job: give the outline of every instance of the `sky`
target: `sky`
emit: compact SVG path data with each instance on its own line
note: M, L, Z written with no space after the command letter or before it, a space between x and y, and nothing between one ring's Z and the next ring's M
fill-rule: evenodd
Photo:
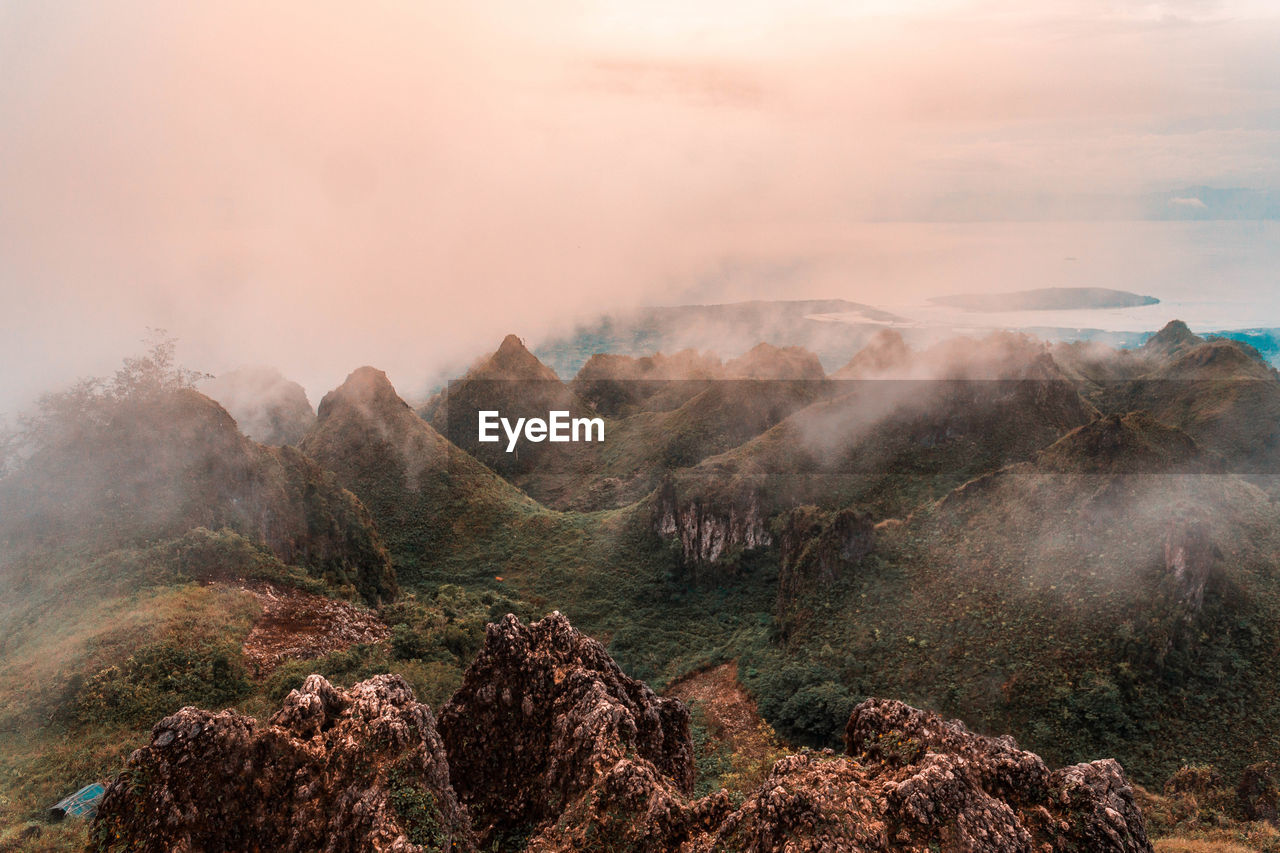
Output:
M1257 224L1203 227L1133 221L1215 214L1208 188L1280 193L1280 6L1271 2L835 0L559 0L190 2L0 0L0 412L18 409L42 390L110 369L156 326L175 334L186 363L215 373L246 364L273 364L305 385L313 401L362 363L385 368L406 396L514 332L532 340L578 319L635 304L825 296L882 305L911 294L1073 283L1188 290L1216 280L1264 299L1278 232ZM1067 254L1082 261L1066 276L1059 263Z

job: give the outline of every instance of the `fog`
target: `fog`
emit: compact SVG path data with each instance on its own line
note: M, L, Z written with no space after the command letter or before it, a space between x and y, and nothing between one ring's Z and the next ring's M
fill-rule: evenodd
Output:
M1187 291L1212 276L1261 297L1277 242L1265 228L1193 251L1181 230L1133 225L1148 193L1174 193L1179 207L1195 208L1183 188L1202 186L1278 190L1280 26L1268 4L1255 2L1089 3L931 2L661 2L309 3L0 2L0 411L16 409L42 390L108 370L154 326L176 335L184 363L216 374L247 364L271 364L304 385L313 402L361 363L385 368L406 397L515 332L531 340L580 318L633 305L791 297L842 298L882 305L909 295L1071 283Z

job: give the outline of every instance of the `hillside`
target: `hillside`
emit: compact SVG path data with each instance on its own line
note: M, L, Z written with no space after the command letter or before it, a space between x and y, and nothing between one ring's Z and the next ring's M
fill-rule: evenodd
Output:
M315 424L300 443L300 450L328 470L367 506L395 558L398 574L409 578L433 561L458 554L483 553L495 537L503 537L506 524L551 515L484 465L451 443L419 416L398 395L384 373L368 366L354 371L343 384L323 397Z
M332 809L299 810L289 829L264 823L260 832L286 847L322 833L435 833L406 819L396 804L426 796L442 810L435 827L483 848L563 850L603 837L634 845L768 846L806 826L871 845L862 828L881 822L922 850L946 838L966 849L974 826L1024 839L1044 830L1039 793L1011 797L1009 822L972 823L962 802L1011 794L984 774L990 746L929 712L962 718L979 731L1009 732L1036 754L996 752L1054 786L1087 771L1101 787L1120 785L1111 769L1049 771L1047 767L1114 757L1144 786L1112 811L1151 808L1167 832L1260 832L1251 799L1194 814L1177 780L1187 763L1217 765L1209 791L1223 791L1280 749L1280 672L1271 653L1280 641L1280 588L1275 584L1280 518L1257 473L1236 470L1263 447L1272 372L1245 348L1171 327L1144 350L1052 345L1009 333L915 349L884 331L831 379L807 351L760 345L738 362L697 355L597 358L568 386L511 336L451 390L470 405L512 404L606 409L607 440L495 472L404 403L383 372L364 366L327 394L297 450L253 443L220 406L186 387L100 399L47 437L0 486L6 510L6 581L27 593L0 610L0 746L6 750L0 844L14 838L45 800L87 774L104 775L130 760L165 779L162 788L115 789L103 819L126 837L145 829L137 804L207 795L206 784L169 760L168 743L215 769L252 757L258 789L284 797L273 761L305 774L331 759L352 772L325 777L318 805L365 791L372 823L326 823ZM585 733L600 690L641 721L617 730L635 773L596 776L573 763L587 749L613 756L612 731L557 740L561 726ZM419 698L442 711L417 760L372 744L349 708L425 721ZM854 798L906 784L957 820L917 830L895 806L833 807L814 792ZM925 783L943 754L977 786L959 798ZM226 749L183 738L194 728L263 733ZM640 681L699 702L685 724L652 694ZM622 790L673 817L656 828L630 806L606 806ZM504 614L533 618L558 609L583 633L554 617L527 629ZM799 824L770 817L802 800L814 806ZM147 746L146 726L160 718L176 740ZM473 751L482 731L506 738L501 750ZM534 698L494 704L496 684ZM426 773L426 788L405 787L403 773ZM1058 831L1066 850L1099 849ZM836 748L844 733L846 758L801 749ZM442 425L454 398L428 410ZM1140 392L1151 408L1117 409Z
M832 382L828 397L792 414L772 428L740 446L674 474L655 499L655 518L662 535L680 539L688 563L703 564L731 559L739 549L766 546L773 540L767 520L788 509L808 503L833 509L855 504L880 519L904 516L919 505L980 474L1029 457L1071 429L1089 421L1095 414L1040 345L1015 336L996 336L981 342L955 343L917 354L901 371L915 378Z
M394 597L397 588L387 555L364 507L310 459L290 447L267 448L244 437L224 408L192 389L178 389L87 404L85 409L64 418L17 471L0 481L0 534L10 554L45 549L98 551L179 536L192 528L229 529L266 546L283 562L302 566L335 585L351 585L371 602Z
M1055 347L1054 355L1083 380L1083 394L1103 411L1117 413L1143 409L1161 422L1181 428L1209 450L1219 455L1233 471L1258 475L1280 474L1280 385L1276 372L1251 345L1234 340L1196 337L1183 323L1174 320L1135 351L1118 351L1103 347Z

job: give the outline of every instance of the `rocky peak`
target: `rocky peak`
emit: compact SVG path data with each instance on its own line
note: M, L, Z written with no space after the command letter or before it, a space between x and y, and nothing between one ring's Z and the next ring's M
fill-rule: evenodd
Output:
M527 625L510 616L487 628L485 646L436 722L399 676L378 676L344 691L312 675L266 724L228 710L217 714L188 707L161 721L108 789L92 831L105 851L238 850L252 849L362 851L513 849L551 853L590 849L643 853L794 850L937 851L944 853L1017 853L1034 850L1092 853L1151 853L1133 791L1117 762L1105 760L1054 770L1009 739L972 734L960 723L891 700L869 699L855 708L846 727L846 756L827 751L783 757L735 811L725 790L694 801L690 796L695 771L688 712L678 700L657 697L647 686L624 675L599 643L576 632L560 613Z
M325 395L320 405L317 421L299 446L302 451L336 474L343 485L365 500L381 521L392 511L383 490L374 485L393 480L410 492L417 490L431 471L445 468L448 463L448 443L433 427L419 417L399 395L383 371L365 366L351 373L342 385Z
M497 350L468 373L468 378L498 380L526 380L559 381L555 372L545 365L527 349L522 340L513 334L509 334L504 339Z
M990 738L972 733L962 723L891 700L869 699L855 708L845 729L846 750L882 779L887 818L898 842L917 839L918 847L906 845L899 849L926 849L926 838L947 823L952 827L946 849L997 852L1034 849L1086 851L1151 851L1143 819L1120 764L1108 759L1050 771L1039 756L1019 749L1011 737Z
M572 800L589 790L602 772L628 756L684 795L691 789L694 773L688 711L678 700L659 698L646 685L626 676L598 642L575 631L562 614L556 613L526 626L511 615L488 627L484 647L465 675L463 683L441 712L440 723L455 787L470 811L483 846L532 825L555 820Z
M340 386L327 394L322 400L318 412L318 421L324 421L353 409L365 416L395 417L405 412L412 414L410 407L400 398L385 372L369 366L363 366L352 372Z
M342 691L316 674L287 696L281 709L265 724L232 711L214 713L186 707L154 726L149 744L131 754L124 771L110 784L96 818L95 837L106 840L100 849L160 853L176 850L230 851L264 849L301 853L319 850L421 851L447 849L472 850L469 820L450 787L447 761L430 709L415 701L411 689L399 676L381 675Z
M1160 356L1168 356L1175 355L1198 344L1203 343L1203 339L1191 332L1185 322L1176 319L1168 322L1160 331L1143 343L1141 350L1149 354Z

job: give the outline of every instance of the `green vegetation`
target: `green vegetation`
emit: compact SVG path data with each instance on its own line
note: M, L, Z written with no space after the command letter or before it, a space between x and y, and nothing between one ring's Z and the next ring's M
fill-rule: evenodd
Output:
M430 851L444 851L449 840L435 795L429 790L414 782L411 769L397 764L390 772L387 779L390 801L401 821L410 842L424 847Z
M763 716L783 740L798 746L838 746L851 707L866 696L888 696L956 716L980 731L1011 734L1054 764L1114 755L1143 784L1158 786L1188 764L1215 764L1234 779L1250 764L1280 755L1280 567L1280 507L1245 477L1212 474L1214 459L1179 429L1218 432L1217 450L1234 452L1256 439L1260 409L1237 393L1212 395L1173 425L1138 415L1095 420L1075 388L1105 408L1119 403L1084 376L1098 366L1078 362L1054 382L913 400L904 415L893 400L692 396L661 412L635 409L581 467L548 468L535 486L561 505L610 508L558 511L539 503L450 443L402 403L381 373L361 370L326 399L300 450L265 450L222 427L205 434L212 405L188 390L133 395L88 385L43 406L44 430L57 439L33 457L64 489L74 513L42 493L29 503L77 535L32 537L13 526L0 575L20 595L0 597L0 842L11 840L62 794L114 771L155 720L187 703L266 716L313 671L343 686L382 672L398 673L435 709L445 702L483 641L485 624L510 611L527 620L557 609L604 644L626 672L660 691L690 672L731 660ZM368 604L391 632L388 640L283 663L255 681L239 653L261 607L246 585L254 581ZM757 501L774 543L751 551L731 541L716 566L690 573L677 544L657 535L650 486L672 467L677 490L713 517L731 514L743 494ZM1276 845L1217 794L1167 794L1149 804L1160 832L1192 842ZM699 792L725 787L737 796L765 774L772 751L733 752L693 708ZM1149 370L1174 358L1217 369L1236 361L1181 335L1168 355L1120 355L1099 375ZM118 467L174 449L174 424L213 449L196 464L153 468L128 489ZM101 450L103 423L84 416L86 402L109 404L128 451L78 480L67 461ZM415 837L441 844L428 794L402 784L394 801ZM125 370L120 389L186 382L163 353ZM734 405L756 405L742 433L721 428ZM1 481L0 498L31 516L10 474ZM74 829L47 830L40 843L71 850ZM1195 404L1185 386L1162 403L1165 412ZM916 746L886 742L877 757L893 761ZM606 494L591 491L610 478L627 481Z

